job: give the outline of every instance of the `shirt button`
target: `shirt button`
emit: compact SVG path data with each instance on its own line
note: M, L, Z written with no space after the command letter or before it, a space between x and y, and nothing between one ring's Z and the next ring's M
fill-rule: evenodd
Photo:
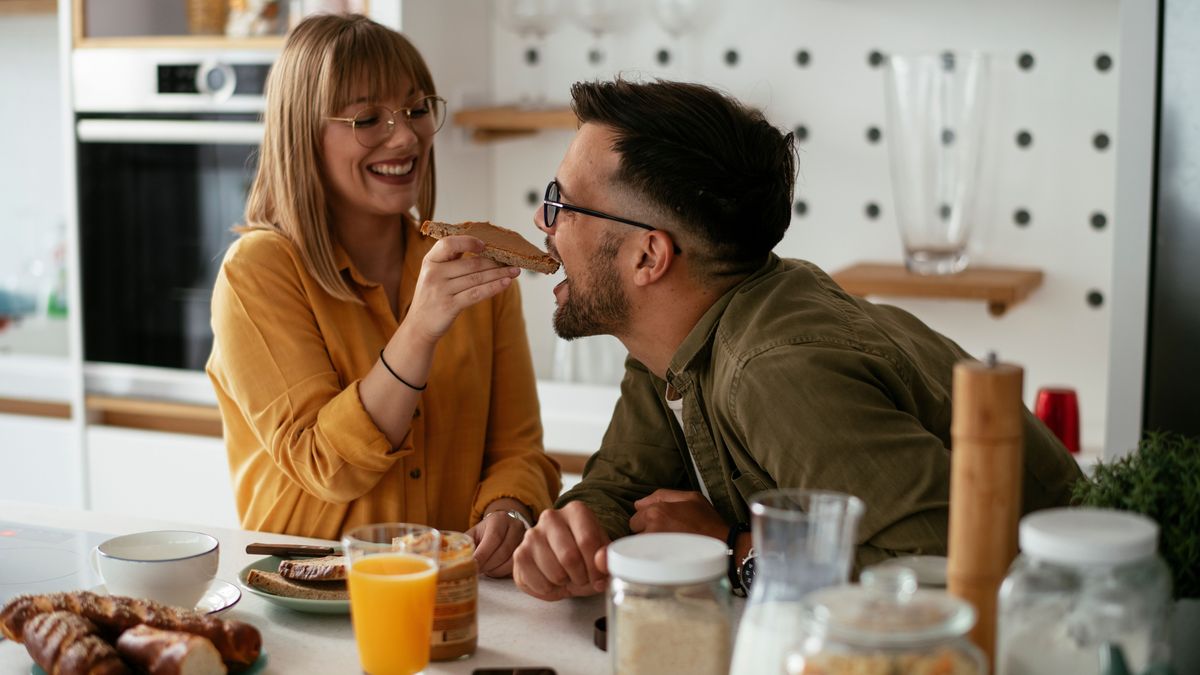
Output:
M421 475L421 470L418 468L414 468L408 473L412 479L419 479Z
M421 412L419 408L415 408L413 415L413 419L419 418L421 416Z

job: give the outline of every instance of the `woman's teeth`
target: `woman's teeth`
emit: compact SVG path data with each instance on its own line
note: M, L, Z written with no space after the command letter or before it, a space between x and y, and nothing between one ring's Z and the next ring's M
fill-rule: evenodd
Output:
M380 164L372 165L368 170L382 175L401 176L409 174L415 166L415 161L411 160L403 164Z

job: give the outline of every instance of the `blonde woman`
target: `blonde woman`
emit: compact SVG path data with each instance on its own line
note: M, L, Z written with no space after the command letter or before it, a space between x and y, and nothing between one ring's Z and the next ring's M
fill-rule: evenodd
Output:
M269 77L259 169L247 203L245 228L224 259L213 294L214 347L207 368L219 401L238 511L245 528L334 539L349 527L368 522L403 521L472 532L481 570L496 577L511 572L511 554L536 514L549 507L560 486L559 469L543 452L538 401L516 278L519 270L466 254L482 250L482 242L471 237L423 238L418 223L433 216L435 185L433 141L446 113L423 58L404 36L360 16L322 15L305 20L293 31Z

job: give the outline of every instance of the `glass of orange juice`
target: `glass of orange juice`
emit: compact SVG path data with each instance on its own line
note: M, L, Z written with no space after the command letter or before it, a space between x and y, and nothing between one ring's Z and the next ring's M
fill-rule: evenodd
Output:
M344 533L342 541L347 567L352 621L363 671L371 675L410 675L420 672L428 663L430 655L430 638L437 588L437 568L440 550L440 533L436 529L421 525L401 523L383 523L360 526Z

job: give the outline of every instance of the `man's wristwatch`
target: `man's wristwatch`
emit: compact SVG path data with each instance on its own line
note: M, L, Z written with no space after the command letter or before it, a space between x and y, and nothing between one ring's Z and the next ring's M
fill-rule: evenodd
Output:
M743 598L747 591L742 585L740 578L740 567L737 563L736 557L737 541L740 535L750 531L750 526L745 523L736 523L729 528L726 540L728 552L728 578L731 590L733 594Z
M752 546L746 555L739 564L738 571L739 582L746 593L748 594L755 578L756 568L756 560L757 556L754 548Z

